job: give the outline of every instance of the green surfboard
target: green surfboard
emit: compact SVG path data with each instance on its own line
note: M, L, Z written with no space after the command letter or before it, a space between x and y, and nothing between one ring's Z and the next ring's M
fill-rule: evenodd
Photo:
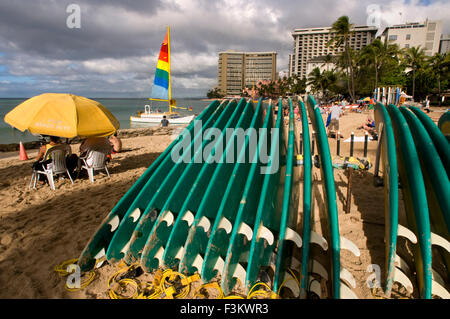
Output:
M293 137L294 129L293 125L294 123L292 101L289 99L290 109L290 132L292 137L290 142L289 167L286 166L286 160L287 152L285 143L283 117L281 103L282 101L280 97L278 113L275 125L275 129L271 137L269 162L267 166L270 171L265 173L253 228L253 236L251 241L244 286L247 293L256 282L260 271L265 267L269 266L276 261L273 257L278 243L278 239L281 235L283 243L286 232L286 225L289 213L293 172L293 164L294 158L293 154L294 142ZM282 214L284 214L285 220L283 237L280 232Z
M383 166L384 191L385 205L385 272L386 274L384 288L385 293L389 296L391 292L394 279L396 250L397 246L398 224L398 209L399 205L398 188L398 180L397 159L395 143L395 138L390 117L386 109L383 104L377 103L375 107L375 118L376 128L379 135L379 141L381 149L381 162Z
M435 148L433 143L426 130L423 126L418 118L407 108L401 106L400 110L408 123L411 132L414 139L421 165L424 179L431 221L431 227L433 232L444 238L450 242L449 229L450 231L450 183L443 164L440 157ZM448 270L450 265L450 254L443 249L441 253Z
M226 109L228 113L233 102L231 102L226 105L222 103L214 112L204 125L200 122L194 123L202 127L194 127L194 137L186 138L183 144L178 144L170 153L162 164L147 182L145 186L128 210L123 220L120 224L112 240L107 252L107 258L111 261L118 261L124 258L127 263L135 262L137 258L130 250L133 238L132 235L138 225L143 224L148 228L156 219L159 213L158 208L163 208L165 192L160 189L170 188L170 183L173 183L176 178L182 172L193 155L193 150L196 150L203 134L203 130L213 126L217 120L223 116ZM175 163L172 157L174 151L177 154L182 154L179 160ZM185 152L184 144L188 145Z
M328 222L328 234L330 246L331 282L331 294L333 298L340 299L340 241L338 217L336 198L336 192L330 151L327 136L319 108L314 98L309 94L307 101L311 122L316 134L316 139L318 148L318 152L320 160L320 167L324 184L324 188L325 206L327 210Z
M273 291L278 292L285 279L285 273L290 269L294 249L299 249L302 244L301 238L297 231L297 219L299 207L299 193L300 189L299 184L301 167L293 165L298 153L295 131L295 118L292 100L289 98L289 122L286 161L286 165L284 177L283 194L283 200L279 230L279 234L275 264L275 272L273 282Z
M238 151L239 155L238 160L233 167L231 175L227 181L227 185L222 198L218 198L219 207L206 248L201 274L203 280L208 282L223 271L224 261L229 243L232 226L235 220L251 165L251 160L256 156L257 148L252 146L257 145L258 135L258 131L265 122L267 126L268 121L264 121L266 110L260 100L256 113L253 118L249 129L245 137L244 146ZM186 271L191 273L196 270L200 271L192 266L193 260L186 260L180 264L180 271ZM187 259L189 255L185 255Z
M187 136L191 136L196 121L203 121L207 120L219 105L219 101L214 101L202 111L200 115L195 118L168 147L152 164L131 187L123 197L119 201L104 220L93 236L89 241L87 245L83 250L78 261L81 271L88 271L94 267L98 258L105 255L115 231L125 215L129 207L147 183L149 179L154 173L159 166L170 153L174 146L181 142Z
M411 132L405 119L399 109L394 105L390 104L387 107L394 129L396 140L396 146L398 158L398 169L401 182L405 207L409 228L415 233L418 240L418 245L414 245L414 252L417 276L421 298L427 299L431 299L432 267L430 221L425 187L419 159Z
M303 164L302 168L303 172L303 205L302 236L303 240L302 249L301 270L300 285L300 298L306 298L306 294L308 289L309 277L309 268L308 270L311 233L311 211L312 189L312 161L309 129L308 122L308 117L304 103L301 100L299 103L302 126L303 146Z
M428 116L418 108L413 106L408 106L420 120L430 136L441 158L446 170L448 176L450 176L450 148L448 140L446 139L444 135L439 129L430 117Z
M205 137L205 141L211 141L203 150L203 152L197 152L180 177L167 199L162 210L152 229L142 252L141 263L146 269L151 270L155 269L162 265L164 251L169 237L172 232L177 236L186 237L186 233L180 232L180 228L174 230L173 223L181 216L186 217L185 213L189 210L195 212L202 197L205 191L212 173L216 165L214 161L214 154L220 152L226 140L226 130L230 129L234 130L236 125L239 121L247 104L244 98L242 99L229 118L223 129L212 131Z
M204 129L203 133L198 140L194 140L194 151L191 156L184 156L177 158L174 166L164 179L156 191L152 199L146 208L141 219L137 223L132 233L126 253L126 261L130 263L140 259L141 265L144 269L149 271L153 269L150 264L152 260L142 259L142 252L147 241L148 237L170 194L182 175L194 160L197 154L202 154L209 143L208 137L205 140L205 135L209 135L210 131L216 129L222 130L235 110L236 108L236 102L234 101L229 103L220 115L208 129ZM199 145L195 146L196 142Z
M225 262L222 273L221 286L225 294L229 293L236 283L237 274L240 278L244 285L245 276L245 267L240 264L241 261L247 262L248 254L253 234L252 231L264 176L261 171L261 151L263 147L268 145L271 139L270 134L271 128L273 124L273 116L272 105L269 105L263 127L260 131L258 140L257 151L252 161L249 173L240 202L230 237L226 255Z
M438 121L438 126L441 131L450 143L450 111L448 110L442 114Z
M214 222L217 215L220 203L224 193L234 165L237 161L237 157L241 144L236 144L236 134L245 139L245 132L252 124L256 122L258 110L255 114L253 102L249 101L243 114L236 128L232 133L227 143L220 162L216 166L214 170L212 175L205 176L201 182L206 185L206 189L202 194L192 193L191 199L189 203L183 207L184 214L191 214L190 219L191 224L189 224L189 218L179 218L169 240L165 254L163 257L166 264L174 267L177 260L179 261L179 271L186 273L193 273L194 270L201 272L205 250L209 237L212 232L211 226ZM179 259L174 254L184 248L184 255ZM260 108L261 100L256 109Z

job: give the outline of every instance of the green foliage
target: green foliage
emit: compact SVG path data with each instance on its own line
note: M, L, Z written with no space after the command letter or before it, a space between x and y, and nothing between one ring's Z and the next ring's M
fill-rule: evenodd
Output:
M218 98L222 98L224 96L221 92L219 88L215 87L216 88L213 88L207 92L207 98L211 99Z

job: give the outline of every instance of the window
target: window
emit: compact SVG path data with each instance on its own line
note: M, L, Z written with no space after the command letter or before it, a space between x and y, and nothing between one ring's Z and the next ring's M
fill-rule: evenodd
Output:
M405 48L409 48L410 47L409 44L405 44Z
M397 35L390 35L388 39L389 41L393 41L397 40Z
M406 34L406 40L410 40L411 39L411 35L410 34Z

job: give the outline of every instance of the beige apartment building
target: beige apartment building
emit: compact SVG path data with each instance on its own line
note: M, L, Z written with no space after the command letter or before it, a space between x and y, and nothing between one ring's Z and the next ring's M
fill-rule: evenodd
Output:
M334 48L326 45L333 36L331 31L331 27L318 27L316 28L312 28L296 29L291 33L294 40L294 53L289 56L289 76L295 74L301 77L307 77L308 61L314 58L327 55L329 54L334 56L343 52L345 48ZM377 28L373 26L354 26L350 38L350 47L354 50L359 50L371 43L376 38Z
M450 35L448 34L446 35L442 35L440 41L440 46L439 53L442 54L446 54L450 52Z
M426 55L431 56L439 52L441 42L442 28L442 21L429 21L428 18L425 22L419 23L419 22L396 25L385 28L381 36L382 41L388 41L389 44L397 44L400 49L420 46L420 48L424 49Z
M256 84L260 81L270 80L268 81L276 80L276 66L277 52L244 52L226 51L219 53L218 70L218 87L223 94L230 95L240 95L245 88Z

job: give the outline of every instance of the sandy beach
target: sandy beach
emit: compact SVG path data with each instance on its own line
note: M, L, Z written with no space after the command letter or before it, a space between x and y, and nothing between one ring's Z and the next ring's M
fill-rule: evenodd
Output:
M114 155L112 161L109 165L111 178L101 173L96 174L94 183L89 182L87 177L75 180L73 185L66 179L57 181L55 192L47 186L38 186L37 190L28 190L31 174L31 166L38 150L28 150L29 161L19 161L18 151L0 154L0 285L0 298L109 298L107 284L109 277L117 270L116 265L107 264L96 270L98 276L87 288L74 292L68 292L65 288L65 279L60 277L54 270L55 266L66 260L78 257L82 250L108 213L145 170L172 141L178 133L165 129L154 129L152 135L130 134L122 138L124 151ZM365 282L370 274L366 268L372 264L379 264L384 274L384 198L383 189L373 186L373 167L367 172L355 171L352 177L351 209L349 214L345 214L344 210L347 197L347 175L344 170L335 170L335 178L339 216L340 234L354 242L361 252L361 257L356 257L346 251L341 252L342 266L348 269L356 279L356 287L355 292L359 298L375 298ZM366 118L368 114L350 113L343 116L340 121L340 130L346 140L354 131L356 136L364 136L363 130L355 130ZM368 158L374 164L377 142L371 141L368 145ZM354 150L356 156L362 156L364 143L355 143ZM341 142L341 155L348 155L350 143ZM331 153L335 155L336 145L335 139L329 139ZM320 179L320 171L315 167L313 173ZM79 144L73 144L72 149L77 153ZM430 116L438 116L442 113L433 112ZM418 297L416 289L412 297ZM321 186L316 193L321 194ZM399 295L404 296L400 288ZM409 253L405 247L405 254Z

